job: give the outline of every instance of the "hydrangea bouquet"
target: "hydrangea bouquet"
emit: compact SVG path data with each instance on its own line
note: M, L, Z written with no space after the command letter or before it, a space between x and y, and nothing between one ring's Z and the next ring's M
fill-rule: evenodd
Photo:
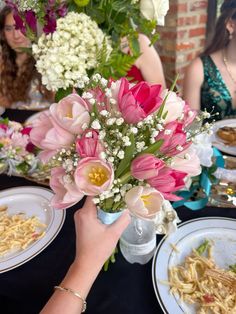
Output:
M101 209L107 212L118 212L126 208L138 216L150 219L161 214L163 200L176 200L180 198L174 193L184 187L186 178L200 174L201 169L199 159L192 145L192 139L200 132L205 131L204 127L196 128L203 116L198 116L175 92L161 89L161 85L151 85L146 82L141 82L136 85L130 84L126 78L115 81L108 81L97 74L92 77L81 96L74 93L51 105L49 111L42 113L34 123L30 136L33 143L41 149L39 156L43 162L48 164L51 169L50 185L55 194L52 200L52 206L56 208L66 208L71 206L87 195L93 196L94 203Z
M4 1L13 8L17 26L33 41L32 52L36 60L36 66L42 77L43 84L50 90L58 92L57 100L71 93L73 88L79 88L83 89L90 76L94 73L100 73L103 77L117 79L125 75L140 54L138 38L139 32L147 35L153 44L157 39L156 28L157 24L163 25L165 16L169 8L169 0L124 0L120 1L112 0L70 0L58 1L54 0L48 1L42 0L38 1L26 0ZM129 47L130 53L126 54L122 51L121 42L124 38Z

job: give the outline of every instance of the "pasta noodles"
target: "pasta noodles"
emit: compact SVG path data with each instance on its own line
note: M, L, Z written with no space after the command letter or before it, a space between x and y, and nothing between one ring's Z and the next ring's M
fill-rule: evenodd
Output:
M212 257L211 250L211 246L208 246L206 256L202 256L197 250L193 250L192 254L186 257L183 265L178 265L169 269L169 280L168 285L170 285L170 291L173 295L177 293L184 302L197 305L197 314L236 314L236 276L235 272L218 268Z
M27 248L31 244L40 238L44 236L45 232L46 225L40 222L38 218L34 216L27 218L26 219L25 214L21 213L20 214L8 215L7 210L7 206L0 206L0 257L1 257L13 251L23 250Z

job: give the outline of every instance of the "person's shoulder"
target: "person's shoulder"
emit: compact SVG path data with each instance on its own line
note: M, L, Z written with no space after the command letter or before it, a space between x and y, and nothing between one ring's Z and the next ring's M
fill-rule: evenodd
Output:
M138 38L139 42L144 44L148 44L149 45L150 44L150 40L145 34L139 33Z
M187 66L186 70L186 74L191 76L193 75L197 78L202 79L203 77L203 65L201 57L197 57Z

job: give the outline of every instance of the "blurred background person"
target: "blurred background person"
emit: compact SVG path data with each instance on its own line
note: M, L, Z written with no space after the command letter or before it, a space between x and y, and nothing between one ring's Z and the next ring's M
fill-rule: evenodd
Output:
M140 47L140 55L137 59L134 64L131 68L127 73L127 77L131 78L131 82L139 82L144 80L151 84L161 84L163 89L166 89L166 84L162 64L159 56L156 50L152 44L150 47L150 41L147 36L143 34L139 34L138 40ZM127 39L123 38L121 41L121 49L124 53L129 54L130 50Z
M1 78L0 83L0 106L7 108L35 109L35 110L48 107L52 98L52 94L42 86L40 76L35 67L35 61L32 55L25 52L24 48L29 48L31 44L29 40L23 35L21 31L15 28L15 22L11 8L5 6L0 12L0 44L2 48L2 54L0 66L0 74Z
M225 0L221 7L221 13L217 21L215 29L215 33L211 42L204 52L189 65L186 72L184 80L183 97L190 105L193 109L202 110L206 109L209 112L216 113L218 111L219 115L214 115L214 119L220 120L226 117L236 117L236 0Z

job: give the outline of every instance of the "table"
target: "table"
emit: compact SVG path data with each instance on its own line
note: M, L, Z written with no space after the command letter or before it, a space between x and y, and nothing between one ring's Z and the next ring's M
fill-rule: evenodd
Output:
M66 219L64 224L60 232L54 241L41 253L31 260L17 268L0 275L0 312L3 314L38 314L53 292L53 287L61 281L74 258L75 250L75 233L73 219L73 215L76 210L82 206L82 201L79 204L67 210ZM151 261L145 265L133 264L128 264L119 252L115 264L111 264L107 272L101 271L90 292L87 299L88 306L86 314L161 314L162 312L155 295L152 282L152 274L151 276L152 265ZM209 216L222 216L236 218L236 208L217 208L209 207L195 212L183 207L177 209L180 219L184 221L195 218ZM23 178L0 175L0 190L12 187L21 186L37 185L37 183L31 182ZM157 243L161 240L163 236L157 236ZM22 112L18 115L22 118Z
M59 234L53 242L42 252L33 259L17 268L0 275L0 303L1 313L8 314L38 314L45 303L53 291L53 286L57 284L61 281L65 274L74 257L75 251L75 235L73 219L73 215L77 208L82 207L82 202L77 205L67 210L65 222ZM152 264L150 261L147 265L131 264L127 263L119 252L118 252L116 263L111 265L107 272L101 271L91 290L87 299L88 305L87 314L145 314L161 314L162 312L155 295L152 283L151 268ZM184 221L198 217L211 216L223 216L236 218L236 209L232 208L213 208L209 207L199 211L192 211L182 206L178 211L180 219ZM0 186L1 190L7 188L18 186L38 185L23 178L0 175ZM157 236L157 242L161 240L162 236Z

